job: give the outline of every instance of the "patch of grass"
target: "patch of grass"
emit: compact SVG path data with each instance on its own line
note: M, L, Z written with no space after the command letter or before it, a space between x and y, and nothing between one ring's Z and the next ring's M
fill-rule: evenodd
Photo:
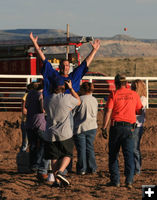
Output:
M103 57L95 59L91 64L89 70L95 72L99 72L103 73L107 76L114 76L118 73L122 73L126 74L126 76L153 77L157 77L157 58L151 57L137 57L113 58L101 58Z

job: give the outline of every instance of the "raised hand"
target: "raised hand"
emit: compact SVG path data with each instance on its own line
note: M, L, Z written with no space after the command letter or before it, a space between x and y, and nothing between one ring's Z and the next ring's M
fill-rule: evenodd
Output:
M41 50L39 46L37 40L38 42L38 36L34 37L32 32L31 31L30 35L29 35L32 42L36 50L42 61L44 61L46 59L45 56Z
M100 41L101 40L98 39L94 40L93 44L91 41L90 43L92 46L94 50L95 48L96 52L99 48L100 46Z
M34 42L37 43L38 37L39 36L34 37L32 31L30 34L30 39L32 40L33 44Z

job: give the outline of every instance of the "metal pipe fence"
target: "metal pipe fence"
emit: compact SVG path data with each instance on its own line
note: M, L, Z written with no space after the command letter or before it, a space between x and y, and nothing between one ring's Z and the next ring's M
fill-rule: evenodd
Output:
M20 111L21 109L21 100L25 92L27 84L38 79L42 79L42 75L0 75L0 111ZM97 98L99 105L99 109L103 109L108 97L110 93L114 88L114 77L89 76L84 76L82 80L82 81L86 81L93 82L95 90L94 89L93 95ZM126 78L130 84L133 80L139 79L145 81L147 92L147 108L152 107L157 108L157 77L126 77Z

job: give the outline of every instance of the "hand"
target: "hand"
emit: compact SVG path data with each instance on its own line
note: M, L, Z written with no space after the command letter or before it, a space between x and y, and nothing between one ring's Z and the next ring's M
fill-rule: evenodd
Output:
M71 80L66 80L65 83L68 88L68 89L72 89L72 84Z
M101 127L102 133L102 135L104 139L107 139L107 129L105 128L106 129L102 128Z
M101 40L98 39L94 40L93 44L91 41L90 43L92 46L94 50L95 48L96 52L99 48L100 46L100 41Z
M37 42L38 38L38 36L34 37L32 31L30 34L30 38L33 42Z

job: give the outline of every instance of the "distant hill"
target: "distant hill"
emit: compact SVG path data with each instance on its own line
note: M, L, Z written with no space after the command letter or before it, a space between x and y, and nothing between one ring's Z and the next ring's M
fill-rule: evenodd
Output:
M11 30L0 30L0 40L15 40L28 39L29 37L29 33L32 32L33 32L34 35L38 35L41 38L59 37L65 37L66 35L65 31L56 29L13 29ZM70 33L70 36L75 36L75 34Z
M97 53L96 57L121 57L119 56L126 57L133 57L153 56L157 56L157 39L151 40L153 39L137 39L132 37L128 35L116 35L113 37L100 37L101 42L101 46L98 52ZM29 39L29 33L32 32L40 38L47 38L64 37L66 36L66 32L62 30L54 29L17 29L13 30L0 30L0 40L18 40ZM89 44L85 44L80 47L81 56L84 57L90 52L90 48L91 48ZM59 53L59 52L64 50L64 48L54 47L52 47L47 48L46 53ZM73 36L79 36L70 32L70 37Z

